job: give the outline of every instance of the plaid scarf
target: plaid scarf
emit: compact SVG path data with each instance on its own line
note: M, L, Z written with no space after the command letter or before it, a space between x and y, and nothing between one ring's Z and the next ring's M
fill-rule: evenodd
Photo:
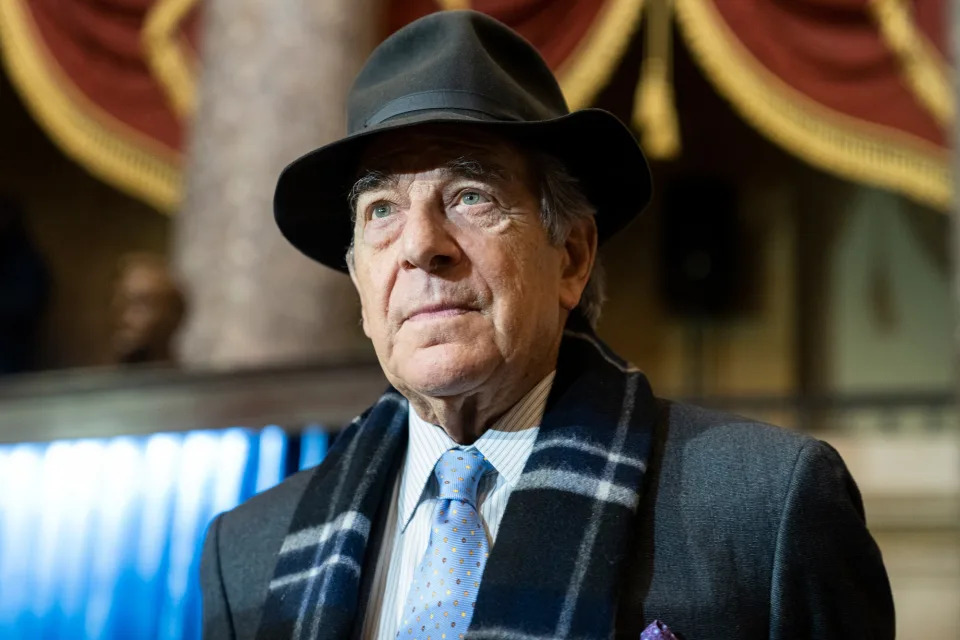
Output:
M605 639L612 637L624 556L633 538L635 514L650 446L654 409L653 396L644 375L611 352L579 318L572 317L562 341L556 376L536 443L507 507L483 574L468 638L532 640L552 638ZM281 547L257 636L259 640L287 639L302 640L349 638L363 622L364 616L360 602L361 574L379 507L389 491L405 452L409 408L406 399L392 388L340 435L303 495Z

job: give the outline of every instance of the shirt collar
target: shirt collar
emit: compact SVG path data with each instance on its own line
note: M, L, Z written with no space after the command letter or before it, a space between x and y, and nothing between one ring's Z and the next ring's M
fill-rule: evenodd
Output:
M554 370L543 379L486 431L473 444L511 487L516 485L532 450L555 374ZM400 530L405 530L424 494L434 468L443 453L458 446L441 427L424 421L410 405L409 414L408 447L398 500Z

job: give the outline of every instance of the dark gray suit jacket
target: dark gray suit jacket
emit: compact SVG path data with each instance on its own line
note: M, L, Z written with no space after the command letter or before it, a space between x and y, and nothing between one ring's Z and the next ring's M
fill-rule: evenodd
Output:
M658 401L659 416L654 427L654 444L637 521L638 533L624 577L617 620L617 637L636 639L651 620L660 618L688 640L886 639L894 637L894 616L890 588L878 549L866 529L859 491L836 452L826 444L800 434L669 401ZM201 573L204 601L204 629L207 640L255 638L278 551L300 497L315 470L307 470L217 518L210 526L203 554ZM373 537L369 555L375 558L381 532ZM363 569L369 587L370 564Z

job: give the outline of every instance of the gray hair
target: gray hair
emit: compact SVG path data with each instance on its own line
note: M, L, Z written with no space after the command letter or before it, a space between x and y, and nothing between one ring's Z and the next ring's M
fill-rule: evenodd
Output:
M540 152L534 152L530 158L539 184L541 221L551 242L558 247L565 242L574 224L595 216L596 210L582 190L578 181L556 157ZM605 275L598 254L577 307L594 329L598 324L605 299Z
M534 152L528 155L538 184L540 196L540 215L543 226L551 243L558 247L565 242L575 223L596 216L596 210L584 193L578 181L557 158L542 152ZM605 298L605 274L598 255L577 307L593 328L597 327ZM355 183L348 197L353 218L356 216L356 202L361 192L387 179L381 172L367 172ZM352 270L354 246L352 239L346 253L347 266ZM472 162L468 159L457 160L458 166L466 166Z

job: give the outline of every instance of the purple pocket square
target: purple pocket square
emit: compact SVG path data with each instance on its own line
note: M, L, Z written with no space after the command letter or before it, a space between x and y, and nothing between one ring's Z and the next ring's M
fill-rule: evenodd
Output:
M640 635L640 640L677 640L676 636L672 633L667 625L658 620L654 620Z

